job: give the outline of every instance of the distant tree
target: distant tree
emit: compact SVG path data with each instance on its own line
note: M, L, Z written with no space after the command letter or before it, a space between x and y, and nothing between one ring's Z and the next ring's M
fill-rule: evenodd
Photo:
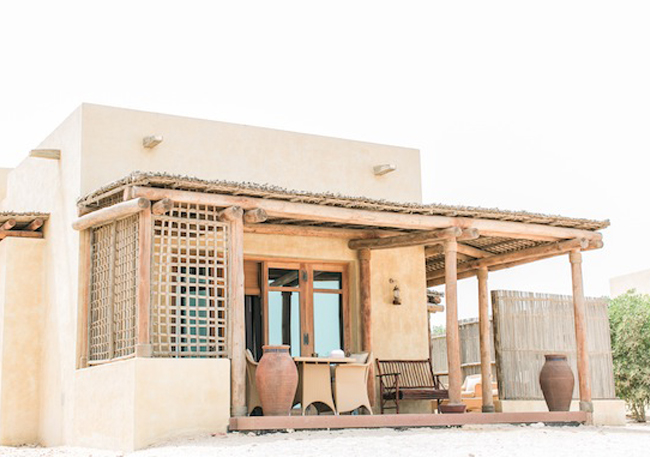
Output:
M608 307L612 344L615 384L617 395L628 403L634 419L639 422L646 422L645 409L650 403L650 296L636 293L636 290L630 290L625 294L611 300Z
M432 336L446 335L446 327L441 325L433 325L432 328L432 333L431 331Z

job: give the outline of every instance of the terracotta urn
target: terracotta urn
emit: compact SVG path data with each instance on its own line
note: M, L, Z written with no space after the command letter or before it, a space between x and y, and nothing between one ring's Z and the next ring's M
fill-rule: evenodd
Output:
M556 354L548 354L544 356L546 360L540 372L539 381L549 411L569 411L574 387L574 375L568 363L566 355Z
M298 372L295 364L290 354L290 346L286 345L271 346L266 344L263 348L263 354L256 371L256 383L263 410L264 416L286 416L290 414L298 383Z

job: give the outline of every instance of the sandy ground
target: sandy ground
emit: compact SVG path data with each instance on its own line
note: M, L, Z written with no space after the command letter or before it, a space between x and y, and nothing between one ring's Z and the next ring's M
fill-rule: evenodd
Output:
M396 430L392 429L294 432L290 433L272 433L259 435L242 433L199 437L167 443L126 455L130 457L220 456L304 457L311 456L363 457L428 456L456 457L511 456L543 457L578 456L623 456L627 457L650 456L650 425L629 425L625 427L549 427L539 423L529 426L466 426L461 428ZM115 452L66 447L52 448L21 447L0 447L0 457L82 456L113 457L125 455Z

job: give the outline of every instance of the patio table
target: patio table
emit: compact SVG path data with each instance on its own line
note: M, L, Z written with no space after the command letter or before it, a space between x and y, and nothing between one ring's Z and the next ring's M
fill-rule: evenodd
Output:
M293 357L294 361L297 363L299 372L299 384L296 398L296 402L300 402L303 416L307 407L316 402L320 402L326 405L336 414L338 414L334 402L332 393L330 364L353 363L357 361L353 358L343 357Z

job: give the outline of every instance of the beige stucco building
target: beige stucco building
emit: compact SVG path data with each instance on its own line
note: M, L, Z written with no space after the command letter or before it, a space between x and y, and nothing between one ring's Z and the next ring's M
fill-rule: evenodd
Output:
M633 289L642 294L650 294L650 270L643 270L631 273L611 278L610 281L610 297L616 297L625 293Z
M325 354L336 347L350 352L371 351L376 358L425 359L429 356L426 285L447 284L448 322L453 334L456 280L556 255L571 253L575 281L580 280L580 251L602 247L600 232L607 222L552 217L535 214L421 204L420 156L418 150L86 104L78 108L15 169L0 172L2 223L0 249L0 444L80 445L130 450L176 436L227 431L230 417L246 414L243 386L245 346L257 354L262 343L289 342L294 355ZM460 392L459 365L450 357L450 399ZM294 325L286 328L280 315L288 293ZM430 411L429 402L413 402L408 411ZM581 281L576 294L576 319L580 318ZM581 383L581 401L587 406L591 396ZM384 164L396 170L380 175L373 169ZM395 284L400 288L401 306L394 305ZM294 283L280 281L295 272Z

